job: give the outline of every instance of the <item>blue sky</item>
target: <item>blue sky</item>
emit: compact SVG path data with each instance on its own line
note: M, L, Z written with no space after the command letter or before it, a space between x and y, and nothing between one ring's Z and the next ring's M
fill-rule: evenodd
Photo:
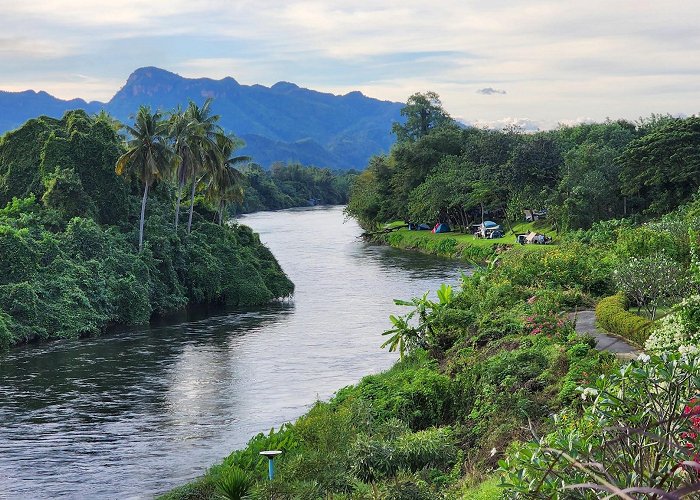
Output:
M466 122L496 126L517 123L531 127L549 128L561 123L621 118L635 119L652 113L691 114L700 113L700 7L696 0L605 0L567 1L537 0L423 1L401 0L375 1L123 0L116 2L69 0L4 0L0 18L0 90L45 90L58 97L109 100L136 67L157 66L187 77L236 78L240 83L269 85L286 80L308 88L342 94L355 89L375 98L403 101L415 91L438 91L448 112Z

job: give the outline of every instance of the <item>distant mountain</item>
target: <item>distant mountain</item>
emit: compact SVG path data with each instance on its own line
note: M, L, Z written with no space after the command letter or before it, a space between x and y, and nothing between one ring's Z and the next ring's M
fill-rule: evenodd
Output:
M178 105L186 106L190 99L200 104L208 97L214 98L214 112L221 115L221 126L246 140L247 147L240 153L251 156L260 164L267 166L276 161L298 161L302 163L335 168L364 168L372 155L388 151L394 139L390 132L392 123L401 120L400 111L403 104L370 98L357 91L341 96L309 90L287 82L279 82L269 88L261 85L242 85L230 76L219 81L206 78L191 79L154 67L145 67L132 73L123 87L106 103L76 99L67 101L56 98L42 91L8 92L0 91L0 134L17 127L28 119L41 115L60 117L67 110L79 108L94 114L103 109L125 123L142 103L165 110L173 109Z

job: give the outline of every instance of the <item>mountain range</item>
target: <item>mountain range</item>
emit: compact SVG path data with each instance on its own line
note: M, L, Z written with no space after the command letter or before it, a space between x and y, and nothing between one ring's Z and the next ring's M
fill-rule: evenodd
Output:
M154 67L136 69L129 77L125 85L106 103L96 101L88 102L81 99L61 100L43 91L0 92L0 134L18 127L28 119L41 115L60 118L66 110L83 109L92 114L104 110L122 122L130 123L130 118L142 103L168 112L178 106L185 107L190 99L200 104L208 97L214 98L213 111L221 116L220 123L226 131L234 133L246 142L246 147L239 153L251 156L259 165L268 166L277 161L288 162L297 161L303 164L343 169L364 168L371 156L388 151L394 140L391 131L392 122L402 121L400 113L403 103L383 101L368 97L357 91L342 95L335 95L302 88L290 82L279 82L270 87L259 85L241 85L231 76L220 80L205 78L191 79Z

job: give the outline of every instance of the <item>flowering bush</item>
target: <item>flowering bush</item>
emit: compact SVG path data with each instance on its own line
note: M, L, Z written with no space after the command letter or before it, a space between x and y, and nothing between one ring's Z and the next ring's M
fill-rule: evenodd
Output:
M504 459L499 462L503 485L509 498L593 498L617 496L621 498L677 498L700 491L697 452L700 418L700 407L696 400L700 381L700 357L668 353L659 356L645 356L638 361L623 366L613 374L600 376L593 387L581 389L581 396L585 405L583 413L578 419L571 418L570 409L554 417L555 431L549 435L524 444L515 444Z
M692 427L692 431L685 431L680 433L681 439L685 441L684 446L690 450L694 451L692 460L700 463L700 454L696 449L695 444L700 434L700 399L694 396L685 407L683 413L689 420ZM700 475L700 471L696 472Z
M525 318L524 329L525 334L534 335L544 335L551 339L557 336L564 338L573 331L573 327L566 319L563 314L547 313L545 314L534 314Z
M660 352L677 350L684 354L695 354L700 352L700 295L693 295L685 299L677 305L674 312L660 319L645 344L645 350L652 352Z
M658 306L668 302L676 300L684 294L690 284L687 272L675 261L662 252L653 256L640 258L631 257L613 271L615 282L639 309L645 308L653 321Z

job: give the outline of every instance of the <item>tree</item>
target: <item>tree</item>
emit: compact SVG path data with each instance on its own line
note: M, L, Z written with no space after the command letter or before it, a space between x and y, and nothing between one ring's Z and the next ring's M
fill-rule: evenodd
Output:
M664 122L642 138L632 141L618 161L621 168L620 176L622 192L625 196L637 196L645 213L652 215L660 215L672 210L690 199L700 186L700 116L691 118L670 120Z
M405 124L394 123L392 127L392 132L396 135L399 142L414 141L426 135L433 129L446 125L453 125L455 122L443 108L438 94L432 91L424 93L416 93L410 96L406 104L401 111L401 115L407 118Z
M123 175L128 169L145 185L142 198L139 231L139 252L143 246L143 234L146 202L149 188L155 180L161 177L171 166L176 164L179 160L167 143L166 136L167 126L161 119L161 115L158 111L151 113L150 107L141 105L135 118L134 126L124 126L131 138L127 143L127 152L120 156L116 163L115 172L119 175Z
M235 167L244 165L250 162L251 158L247 156L232 156L236 150L243 146L243 141L233 136L222 134L217 134L216 143L219 151L220 161L210 173L207 189L207 195L217 206L219 224L223 224L225 220L225 214L227 203L241 203L243 199L243 185L244 175Z
M178 168L176 169L177 195L174 226L176 232L179 222L179 215L182 195L187 179L193 177L192 170L196 164L196 160L193 149L196 150L197 144L197 134L198 130L188 114L179 107L171 114L169 120L169 135L172 142L175 153L181 158Z
M187 233L191 232L195 193L197 186L205 176L207 172L213 171L221 163L220 154L216 144L216 136L222 133L221 129L217 124L220 115L213 115L211 111L212 98L208 98L201 107L191 101L185 114L191 122L192 134L189 143L192 153L193 162L190 168L190 176L192 181Z
M662 253L651 256L639 258L631 257L617 269L614 272L614 277L617 284L634 303L640 311L643 306L653 321L655 319L657 306L667 303L672 303L683 296L684 292L688 290L690 283L686 272L679 264Z

